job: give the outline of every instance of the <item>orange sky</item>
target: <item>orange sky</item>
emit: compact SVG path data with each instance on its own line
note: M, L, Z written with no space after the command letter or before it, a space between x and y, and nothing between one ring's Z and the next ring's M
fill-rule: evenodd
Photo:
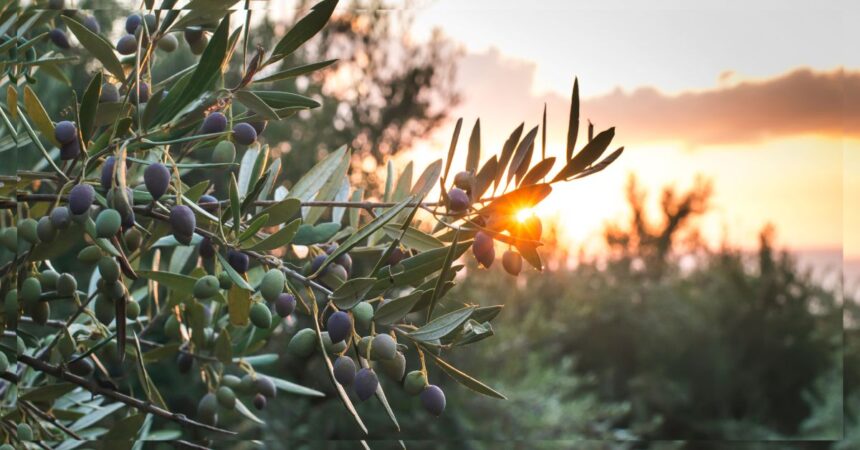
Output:
M469 126L480 116L486 155L499 149L512 128L524 120L528 128L538 124L544 103L549 107L548 148L555 154L564 147L569 92L574 74L579 76L583 101L581 117L594 119L597 130L617 125L616 143L628 149L618 162L601 175L559 187L539 210L542 215L559 217L571 245L593 247L599 240L599 230L606 221L621 218L626 211L622 189L629 173L636 173L652 191L667 184L689 186L698 173L715 181L714 210L703 223L705 236L718 243L725 236L733 243L753 248L759 231L767 222L776 225L779 244L798 250L844 248L846 258L860 258L860 213L854 205L860 205L860 68L860 50L848 53L846 42L860 42L860 32L849 24L860 17L860 9L847 2L762 2L760 9L750 9L745 2L728 1L724 7L687 8L684 3L665 0L649 9L630 8L616 2L541 3L539 8L515 1L465 3L442 0L427 3L416 11L417 34L436 27L463 45L465 55L459 67L458 83L464 100L455 113ZM447 127L406 158L429 162L446 151L453 125Z

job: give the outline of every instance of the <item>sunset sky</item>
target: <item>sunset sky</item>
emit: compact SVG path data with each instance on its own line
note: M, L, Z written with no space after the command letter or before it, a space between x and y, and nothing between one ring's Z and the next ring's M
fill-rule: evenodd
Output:
M544 2L434 0L415 5L415 39L426 38L435 26L464 47L457 81L464 100L454 114L470 126L480 116L486 156L499 149L510 131L525 119L527 128L538 124L544 103L549 107L548 148L553 155L563 151L569 98L574 76L579 76L583 119L590 118L599 130L616 125L614 146L624 145L627 151L613 167L598 176L558 188L539 212L545 216L558 215L571 245L595 245L602 223L624 217L623 186L629 174L634 171L657 196L656 188L669 184L689 187L698 173L713 180L715 189L714 210L704 222L705 235L715 244L723 239L747 247L755 246L758 232L767 222L776 225L779 244L798 250L828 250L836 254L844 247L846 259L860 258L860 126L860 7L848 2L761 1L757 2L730 1L690 8L685 1L657 1L638 8L622 1ZM448 126L420 148L406 157L424 163L444 153L453 126Z

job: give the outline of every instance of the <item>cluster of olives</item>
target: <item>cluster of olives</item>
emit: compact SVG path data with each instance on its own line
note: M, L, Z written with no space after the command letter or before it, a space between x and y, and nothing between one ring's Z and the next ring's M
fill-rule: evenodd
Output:
M197 420L205 424L216 426L218 421L218 413L219 407L229 411L235 409L237 398L237 393L254 395L252 402L256 409L261 410L266 407L269 399L276 397L277 389L274 383L270 378L257 374L246 374L241 379L237 376L228 374L221 377L219 387L213 392L208 392L199 400L197 408Z
M324 268L320 271L323 263L331 253L333 253L338 247L336 242L322 247L324 253L314 257L307 266L307 272L309 275L319 272L317 276L325 285L335 288L346 281L349 277L352 271L352 257L347 253L342 253Z
M48 269L38 274L25 278L21 284L19 290L10 290L5 297L5 306L8 311L17 311L21 304L35 322L42 325L46 323L50 315L50 300L74 297L77 291L77 281L70 273L61 273Z
M355 333L356 326L367 328L372 320L373 308L368 302L360 302L348 313L344 311L335 311L326 319L325 330L321 333L325 351L335 357L332 366L334 377L337 382L346 388L351 388L360 401L364 401L376 394L379 384L378 372L382 373L391 380L402 385L405 391L412 395L420 395L423 407L432 414L438 416L445 410L445 398L443 392L436 386L428 385L424 371L406 372L406 360L403 350L406 348L399 345L392 335L382 333L371 336L358 337ZM293 335L287 346L288 353L297 358L309 358L316 350L316 332L310 328L304 328ZM350 340L354 343L357 353L372 362L372 366L359 368L354 359L346 355Z
M100 25L94 16L84 14L83 12L76 10L65 10L65 0L48 0L48 8L55 10L62 10L64 15L77 18L81 24L94 33L98 34L101 30ZM61 49L67 49L72 48L66 34L62 29L55 28L49 31L49 38L55 46Z
M73 122L67 121L61 121L55 125L55 138L60 144L60 156L62 160L70 160L76 158L80 153L80 146L78 136L78 131L76 126Z
M235 124L232 130L232 137L235 142L246 146L251 145L256 141L258 136L265 128L267 122L263 121L245 122ZM227 130L228 122L228 118L222 113L217 111L209 114L205 117L201 127L201 133L206 134L221 133ZM232 162L235 156L235 147L228 141L223 141L217 144L213 156L216 162Z

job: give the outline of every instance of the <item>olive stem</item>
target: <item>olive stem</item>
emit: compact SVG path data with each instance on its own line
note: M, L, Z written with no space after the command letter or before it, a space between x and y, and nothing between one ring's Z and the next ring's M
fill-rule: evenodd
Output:
M115 390L103 387L91 381L73 374L59 367L25 354L21 354L17 356L18 361L38 371L77 385L91 393L101 395L135 408L142 412L151 414L177 423L183 426L196 428L228 435L235 435L236 433L232 431L208 425L189 419L184 415L171 412L147 402L124 394Z

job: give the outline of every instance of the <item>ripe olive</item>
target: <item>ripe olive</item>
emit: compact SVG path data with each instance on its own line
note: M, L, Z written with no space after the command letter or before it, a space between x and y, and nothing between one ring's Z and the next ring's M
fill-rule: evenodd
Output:
M196 218L191 208L185 205L175 205L170 212L169 220L174 238L180 243L184 245L190 245L196 225Z
M91 31L96 34L100 33L101 29L99 24L95 17L89 15L83 18L82 24Z
M50 29L49 36L52 43L56 46L62 49L68 49L71 47L68 38L64 32L58 28Z
M86 213L92 205L95 199L95 190L90 184L77 184L69 191L69 202L68 202L70 213L77 215Z
M340 356L333 362L333 371L335 379L343 386L348 386L354 381L356 374L356 366L354 361L352 358L345 356Z
M446 401L444 393L438 386L433 385L429 385L421 392L419 397L423 407L431 414L435 416L440 416L444 410L446 405Z
M368 399L375 394L379 383L378 378L372 368L361 368L356 374L353 382L355 391L359 399L363 401Z
M177 367L180 373L184 374L190 372L193 366L194 360L193 356L185 352L180 352L177 356Z
M256 395L253 400L253 403L256 409L261 410L265 408L267 404L267 400L266 397L261 394L256 394Z
M37 234L38 240L44 243L50 242L54 240L58 234L58 230L53 226L48 216L42 216L37 223Z
M507 250L503 255L502 263L505 271L511 275L516 276L521 272L522 268L522 256L518 253L511 250Z
M123 55L130 55L135 53L137 49L137 40L133 34L126 34L121 37L116 44L116 48L119 53Z
M240 251L234 249L230 249L227 253L227 258L228 262L233 269L240 274L245 273L248 269L249 263L249 259L248 255Z
M258 375L254 383L254 387L258 393L263 395L268 398L272 398L276 397L277 393L277 389L273 381L269 378L264 376Z
M134 34L142 22L142 17L138 14L132 14L127 17L125 24L125 29L128 34Z
M470 203L469 197L467 193L463 190L455 187L449 190L448 195L448 208L453 212L460 212L465 211L469 207Z
M331 339L334 343L340 342L348 338L352 331L352 322L348 313L341 311L337 311L330 316L327 321L327 330Z
M54 129L54 135L57 141L62 144L71 142L77 139L77 135L78 135L76 126L73 122L69 121L62 121L57 123Z
M257 139L257 134L254 128L250 124L246 123L238 123L233 128L233 136L236 142L243 145L250 145L254 143Z
M61 230L66 229L70 225L71 221L71 217L70 212L68 208L64 206L58 206L52 210L49 216L51 223L56 229Z
M456 174L454 178L454 184L456 187L465 191L471 191L475 181L475 176L469 171L461 171Z
M101 91L99 101L101 103L114 103L120 101L119 92L115 84L109 83L104 83L101 88Z
M296 299L292 294L286 293L280 294L275 302L275 310L278 315L283 318L288 317L295 309L296 303Z
M69 370L74 374L82 377L86 377L92 374L94 370L94 366L92 362L88 358L83 358L72 361L68 366Z
M227 127L228 122L226 116L222 113L217 111L208 115L204 120L202 124L201 130L204 134L219 133L225 131Z
M159 163L155 163L148 166L144 172L144 180L146 188L155 201L160 198L167 192L171 178L170 170L163 164Z
M495 257L495 251L493 239L489 234L479 231L475 235L472 247L473 252L475 257L480 264L486 268L491 267Z

